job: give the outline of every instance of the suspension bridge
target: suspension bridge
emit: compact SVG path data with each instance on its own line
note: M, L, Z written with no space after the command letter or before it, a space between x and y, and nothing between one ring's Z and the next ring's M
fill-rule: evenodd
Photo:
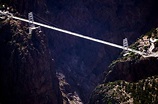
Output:
M0 15L2 16L6 16L4 17L13 19L18 20L29 23L30 24L31 24L43 27L54 30L60 32L68 34L74 36L88 40L103 44L111 46L116 48L123 49L123 50L133 52L140 55L144 57L145 55L146 57L146 53L140 51L124 46L118 45L114 43L109 42L101 40L87 36L77 33L66 30L52 26L37 22L36 22L32 19L26 19L19 17L15 16L11 13L10 13L7 11L1 11L0 9Z

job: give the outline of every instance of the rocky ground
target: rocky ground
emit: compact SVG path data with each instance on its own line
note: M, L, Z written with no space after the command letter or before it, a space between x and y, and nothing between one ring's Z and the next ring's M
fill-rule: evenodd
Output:
M149 29L156 26L158 22L157 16L157 0L146 0L142 1L134 0L130 1L124 0L86 0L88 1L80 0L67 0L69 1L62 0L56 1L58 0L0 0L15 9L21 14L23 18L27 18L28 13L32 11L34 13L35 21L44 23L55 26L72 31L96 38L116 43L122 45L122 39L126 37L129 39L129 44L134 42L141 34L145 32ZM55 64L55 68L52 69L54 76L54 71L56 68L57 73L60 73L65 76L64 78L66 85L63 86L69 86L70 90L66 92L63 91L67 97L67 100L71 98L76 99L80 102L80 100L85 103L89 100L89 96L92 91L98 83L102 74L111 62L113 60L117 58L121 50L115 48L102 45L92 42L74 37L69 36L66 34L48 30L42 28L48 41L48 47L51 53L50 59L54 59ZM35 41L42 38L34 38L36 48L43 47L41 43ZM48 56L44 54L39 52L38 52L42 56ZM63 80L59 75L59 79ZM29 46L32 47L30 44L29 42ZM29 35L23 33L27 36ZM5 35L0 35L5 37ZM73 98L72 96L77 96ZM53 84L57 84L57 82ZM61 86L61 88L65 88ZM37 58L34 59L37 60Z
M105 71L103 84L100 85L93 91L89 104L121 104L157 104L158 98L158 88L157 90L158 84L157 85L158 77L158 71L157 69L158 65L158 61L157 57L145 57L129 52L129 54L120 58L112 63L109 67L108 71ZM144 39L142 38L147 37L149 38L154 35L154 38L157 38L158 34L157 30L155 29L151 29L153 30L149 32L136 41L131 47L135 49L138 49L140 45L140 39ZM153 51L153 53L157 52L157 42L155 42L155 48ZM148 46L145 50L148 50L150 46ZM144 43L143 43L141 40L141 44L146 44ZM143 45L142 47L144 51L144 49Z
M12 104L10 103L17 104L62 104L62 98L61 93L59 89L58 80L56 76L56 72L54 67L54 63L52 60L50 52L48 48L47 40L45 34L41 33L38 29L31 34L28 34L28 28L27 24L23 23L22 22L10 19L5 19L7 20L0 21L0 103L5 104Z
M89 104L157 104L158 102L158 76L154 76L144 79L140 80L137 82L127 82L122 80L113 82L110 82L106 84L102 84L97 87L96 88L92 94Z
M79 93L75 91L69 84L66 80L65 76L61 73L57 73L57 76L59 80L60 91L62 92L63 100L63 104L83 104L83 103L78 94Z

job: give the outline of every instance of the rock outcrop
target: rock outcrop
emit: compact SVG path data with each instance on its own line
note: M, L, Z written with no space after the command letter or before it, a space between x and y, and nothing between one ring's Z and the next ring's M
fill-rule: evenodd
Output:
M116 64L108 70L110 70L107 76L104 81L106 82L120 80L133 81L137 81L144 78L154 75L157 75L158 74L157 65L158 61L157 58L144 58L146 59L136 60L132 60L121 62L114 63Z
M126 0L93 0L81 1L83 0L71 1L73 0L66 1L63 0L59 1L54 1L48 5L53 5L50 11L53 15L52 16L52 23L56 26L65 29L100 39L116 43L122 45L122 39L126 37L129 39L129 44L135 41L135 39L152 27L154 27L158 23L156 18L157 16L156 12L148 12L156 9L150 9L156 6L152 4L155 0L151 1L147 0L139 2L135 0L130 2ZM95 87L98 83L100 79L100 76L112 61L118 57L120 50L108 46L102 45L85 40L70 36L60 33L52 31L52 33L57 35L50 35L50 47L55 58L56 63L57 67L57 71L58 71L64 74L67 81L72 88L75 89L78 94L83 102L87 102L88 99L91 92ZM154 14L152 17L150 13Z
M129 1L125 0L86 0L88 1L82 0L49 0L6 0L11 1L11 5L16 8L19 12L24 14L27 19L27 13L31 11L45 20L37 18L34 20L41 22L79 33L100 39L112 42L119 44L122 44L122 39L126 37L129 39L129 44L135 41L135 39L145 32L149 29L156 26L158 22L157 7L157 0L146 0L142 1L134 0ZM85 40L74 37L61 33L47 30L46 32L49 40L49 47L52 53L55 60L56 66L57 71L63 73L66 79L69 84L78 94L82 100L86 103L92 90L98 83L100 78L99 77L113 60L117 58L120 52L121 51L114 48L102 45Z
M158 88L157 90L158 84L158 71L157 69L158 65L158 61L157 57L151 56L153 57L148 57L148 56L144 57L130 52L127 56L122 57L112 63L109 67L109 69L105 71L103 84L99 85L93 92L91 96L90 103L91 104L118 104L122 103L139 104L157 104L158 98ZM137 49L142 48L146 48L142 50L149 50L150 47L138 47L140 46L140 42L139 40L145 37L151 38L157 38L158 34L157 30L154 29L150 32L149 32L143 36L136 42L130 47ZM154 53L157 54L157 45L155 46L153 53ZM151 52L147 54L150 56ZM157 42L154 42L157 44Z
M96 87L96 88L92 94L89 104L157 104L158 102L158 76L154 76L141 80L140 80L136 83L132 83L120 80L121 81L111 82L106 84L102 84Z
M104 83L105 82L120 80L133 81L137 81L141 79L155 75L158 75L157 65L158 61L156 57L149 55L153 53L158 54L157 52L158 50L158 42L155 42L155 48L154 48L152 53L149 52L150 46L150 38L152 37L156 39L158 38L158 33L157 29L152 29L152 30L148 32L143 36L139 39L133 44L130 47L137 50L145 52L147 56L142 56L135 54L131 52L129 52L129 54L123 57L119 58L110 65L108 70L106 70L105 75ZM145 43L148 43L149 41L149 45L145 46ZM147 39L145 40L143 39L147 37ZM141 40L143 41L140 41ZM151 57L148 57L149 56Z
M48 48L47 40L46 35L38 31L38 29L31 34L28 34L28 29L27 24L18 21L6 19L5 21L1 21L0 24L0 103L5 104L62 104L62 97L59 88L58 80L56 76L56 72L54 66L54 62L51 57L51 54Z

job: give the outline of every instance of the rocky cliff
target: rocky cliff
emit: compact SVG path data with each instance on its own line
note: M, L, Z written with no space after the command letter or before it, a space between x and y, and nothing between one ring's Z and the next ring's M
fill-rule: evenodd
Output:
M18 21L7 19L3 21L0 21L0 103L3 104L62 104L62 100L61 93L59 89L58 80L56 76L56 72L54 66L54 62L51 57L51 54L48 48L47 39L45 35L41 32L38 29L31 34L28 34L28 27L25 23Z
M65 29L100 39L116 43L122 45L122 39L126 37L129 39L129 44L130 44L143 33L145 33L149 28L153 27L158 23L156 18L157 16L156 12L154 12L156 7L154 3L156 3L156 0L151 1L147 0L143 1L131 0L133 1L121 0L86 0L88 1L80 0L73 1L71 0L68 1L62 0L56 1L49 2L50 7L48 9L52 15L52 23L56 26ZM58 72L64 74L67 81L70 85L72 89L76 91L84 103L90 98L88 97L91 92L98 83L100 78L99 77L113 60L117 58L119 54L120 50L110 47L102 45L85 40L69 36L68 35L52 31L52 33L57 35L50 35L50 47L55 58L56 63Z
M158 84L158 76L157 78L158 72L157 68L158 66L158 61L157 57L145 57L132 53L130 53L126 56L122 57L115 61L110 65L108 70L105 71L103 84L99 85L93 92L91 97L90 104L107 104L105 103L112 104L128 103L133 104L157 104L158 98L158 88L157 90ZM143 46L139 47L142 43L142 41L139 41L145 37L149 37L147 38L153 37L157 38L158 34L158 30L152 29L153 30L149 32L143 36L136 42L130 47L137 49L140 48L144 48L144 50L148 50L150 47L145 48L143 43ZM157 51L157 45L154 46L156 46L153 52L154 53L158 54ZM157 44L157 42L154 43Z
M102 84L96 87L96 88L92 94L89 104L157 104L158 102L158 76L153 76L145 79L139 80L139 81L134 83L130 82L123 81L123 80L112 82L106 84Z
M100 39L105 40L119 44L122 44L122 39L126 37L129 39L129 44L135 41L135 39L145 32L149 29L156 26L158 22L157 17L157 0L110 0L75 0L28 0L5 0L7 1L21 13L25 15L25 18L27 18L27 13L31 11L42 18L36 18L35 16L35 21L41 22L79 33L90 36ZM92 90L97 85L100 78L99 77L113 60L117 58L120 52L120 50L110 47L98 44L85 40L77 38L61 33L53 31L45 30L48 38L49 46L54 59L57 71L65 76L65 79L70 86L72 90L68 91L72 94L76 92L80 97L82 101L87 102L88 97Z

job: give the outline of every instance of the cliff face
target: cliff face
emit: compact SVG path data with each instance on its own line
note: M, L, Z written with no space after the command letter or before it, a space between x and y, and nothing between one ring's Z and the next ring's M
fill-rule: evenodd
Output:
M157 90L158 84L158 69L157 71L158 64L157 66L158 61L157 58L149 58L145 59L132 61L126 61L122 62L118 61L114 66L110 68L108 73L105 74L103 84L101 84L95 88L91 96L89 104L109 104L107 103L114 104L126 103L137 104L157 104L158 98L158 88Z
M149 29L156 26L158 22L157 18L158 16L156 11L157 9L157 0L129 0L131 1L123 0L86 0L88 1L82 0L49 0L10 0L12 5L21 13L23 13L27 16L28 12L32 11L45 20L43 20L35 17L35 21L41 22L79 33L90 36L100 39L105 40L119 44L122 44L122 39L126 37L129 39L129 44L133 42L138 37ZM78 93L82 100L86 102L91 91L97 85L100 78L99 77L113 60L116 59L120 52L120 50L110 47L98 44L85 40L74 37L61 33L53 31L46 30L47 35L49 40L49 48L50 48L56 63L56 68L58 72L64 74L67 81L73 90Z
M108 74L106 72L107 76L104 81L106 82L120 80L133 81L137 81L144 78L154 75L157 75L158 73L157 66L158 60L155 58L149 58L145 59L137 60L127 61L115 63L115 65L114 66L109 68L109 70L110 70Z
M140 80L136 83L131 83L124 81L119 81L111 82L106 84L102 84L96 87L96 88L92 94L89 104L121 104L119 103L128 104L157 104L158 102L158 84L158 76L154 76L141 80Z
M0 103L5 104L58 104L62 104L61 91L60 93L58 82L56 75L54 66L54 62L52 60L51 55L48 49L47 38L46 40L45 34L42 33L37 30L32 33L33 34L28 34L28 29L26 24L19 21L10 20L0 21L0 54Z
M150 28L150 24L154 27L157 23L157 19L153 19L157 16L156 12L152 11L156 7L152 3L156 2L155 0L151 1L147 0L139 2L135 0L130 1L124 0L89 0L85 1L79 0L75 1L69 0L70 1L61 0L59 1L54 1L50 2L50 10L48 9L52 15L52 23L56 26L65 29L104 40L105 40L119 44L122 44L122 39L126 37L129 39L129 44L131 43L139 36ZM51 33L56 34L50 36L51 41L50 42L50 47L55 58L57 69L59 72L64 74L66 79L72 88L73 88L77 91L83 101L86 102L90 93L98 83L100 78L98 77L101 75L111 62L112 60L116 59L119 54L120 50L115 49L112 47L102 45L85 40L69 36L68 35L52 31Z
M90 103L91 104L104 104L108 103L117 104L123 103L142 104L150 104L150 103L154 104L158 103L158 88L157 90L158 84L158 71L157 69L158 65L158 61L157 57L143 57L130 52L127 56L122 57L112 63L109 67L109 69L105 71L103 84L99 85L93 92L91 96ZM158 36L158 31L154 29L152 30L155 32L149 32L143 36L136 42L132 45L132 48L138 49L143 48L144 51L150 49L149 47L145 47L141 40L143 39L141 38L147 37L151 38L152 37L157 38ZM155 50L154 48L153 53L158 54L157 51L157 45L155 45ZM157 44L157 42L154 43ZM140 45L143 44L143 46Z
M120 80L133 81L137 81L144 78L151 76L156 75L158 74L157 65L158 61L157 58L153 57L145 57L138 55L135 54L131 52L129 52L129 54L120 58L119 58L110 65L108 70L106 70L105 75L104 83L105 82ZM156 28L151 30L144 35L139 38L135 43L130 46L130 47L140 51L142 51L146 53L150 56L151 53L158 54L157 52L158 50L158 42L156 41L154 46L155 46L152 52L149 52L151 47L150 44L152 43L149 40L152 38L150 37L157 39L158 37L158 29Z

